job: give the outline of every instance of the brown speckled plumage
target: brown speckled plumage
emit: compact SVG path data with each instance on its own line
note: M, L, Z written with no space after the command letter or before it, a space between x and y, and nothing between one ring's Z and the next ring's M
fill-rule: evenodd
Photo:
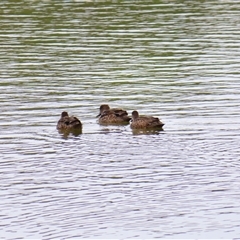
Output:
M119 108L112 108L110 109L109 105L105 104L100 106L100 112L98 116L96 117L99 117L98 120L100 124L128 124L131 118L128 115L127 111L124 110Z
M76 117L72 116L69 116L67 112L63 111L65 112L62 112L61 117L58 122L57 125L57 129L62 130L67 130L82 129L82 124L80 120Z
M132 114L132 120L130 126L133 129L163 129L161 128L165 125L158 119L160 118L149 116L139 116L139 113L137 111L133 111Z

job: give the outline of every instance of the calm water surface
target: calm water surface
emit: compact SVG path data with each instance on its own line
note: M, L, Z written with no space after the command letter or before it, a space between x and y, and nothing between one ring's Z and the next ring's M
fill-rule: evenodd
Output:
M239 169L240 117L240 50L240 3L236 1L166 1L136 2L46 1L3 1L0 7L0 91L0 128L1 175L0 208L0 235L2 239L30 239L133 238L169 238L173 239L200 238L240 238L240 173ZM101 126L95 121L99 105L107 102L111 107L122 107L130 112L136 109L142 114L149 114L160 117L165 124L164 131L153 134L132 132L129 126ZM77 136L58 134L56 124L63 109L80 118L83 124L83 134Z

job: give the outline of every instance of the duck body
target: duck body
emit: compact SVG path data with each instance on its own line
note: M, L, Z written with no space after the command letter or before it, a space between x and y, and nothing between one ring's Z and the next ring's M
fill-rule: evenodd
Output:
M132 114L132 120L130 126L133 129L157 129L162 130L162 127L165 125L156 117L150 116L138 115L140 114L136 111L133 111Z
M67 112L63 111L65 112L62 112L61 117L58 122L57 125L57 129L60 130L73 130L82 129L82 124L81 122L77 117L73 116L69 116Z
M96 117L99 117L98 120L99 123L102 124L128 124L131 119L131 117L129 117L127 111L124 110L120 108L110 108L109 105L105 104L100 106L100 112L98 116Z

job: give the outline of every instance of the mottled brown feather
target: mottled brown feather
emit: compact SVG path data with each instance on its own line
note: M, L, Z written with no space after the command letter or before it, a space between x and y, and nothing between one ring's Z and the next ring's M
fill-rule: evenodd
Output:
M57 129L62 130L81 129L82 128L82 124L80 120L76 117L72 116L69 116L67 112L63 111L65 112L62 112L61 117L58 122L57 125Z
M160 118L149 116L143 116L142 114L140 117L137 111L133 111L132 114L132 120L130 126L133 129L153 129L157 128L160 129L165 125L158 119Z
M129 123L130 119L131 119L128 115L127 111L124 110L119 108L110 108L109 105L108 105L105 104L100 106L100 112L98 116L96 117L99 117L98 120L100 124L124 124Z

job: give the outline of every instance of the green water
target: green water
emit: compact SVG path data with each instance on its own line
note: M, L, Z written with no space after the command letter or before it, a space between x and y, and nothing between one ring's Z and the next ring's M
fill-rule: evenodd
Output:
M239 236L239 207L238 202L239 176L239 113L240 97L239 44L240 4L235 1L104 1L2 1L0 8L0 102L1 112L0 119L1 135L0 139L1 169L0 215L1 225L0 235L5 239L30 238L58 239L63 238L223 238L235 238ZM138 110L140 114L156 115L165 123L164 132L135 134L129 126L99 126L96 116L102 103L126 109L130 115L133 110ZM61 135L55 128L63 110L78 117L83 122L83 133L79 135Z

